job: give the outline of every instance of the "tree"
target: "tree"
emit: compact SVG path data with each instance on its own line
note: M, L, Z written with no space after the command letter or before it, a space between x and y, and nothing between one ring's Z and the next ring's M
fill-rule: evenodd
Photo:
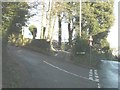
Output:
M55 4L54 0L50 1L52 0L46 1L42 0L42 2L39 2L37 1L33 3L31 3L32 5L31 4L32 7L37 6L34 8L38 11L33 14L38 13L36 14L40 15L41 19L40 22L41 20L41 29L40 38L43 39L47 39L48 43L49 41L51 45L51 49L53 49L52 46L52 40L54 28L57 14L55 12L53 9L54 9L54 4Z
M73 50L73 54L77 54L77 52L89 52L89 45L87 43L89 42L87 40L82 38L78 35L77 35L74 40Z
M46 19L48 19L48 23L46 20L47 25L46 23L47 27L48 33L47 37L48 41L52 42L51 38L52 38L51 32L52 30L52 19L54 18L51 18L57 14L54 14L53 10L54 12L53 8L54 10L53 6L54 8L54 3L56 3L52 0L52 3L50 0L49 3L48 7L49 7L47 11ZM48 16L48 17L47 18L47 16Z
M44 0L42 0L42 11L41 24L41 32L40 36L42 40L44 37L43 33L45 33L43 31L45 30L44 25L45 22L44 21L45 17L44 19L45 15L44 12L45 14L45 4Z
M58 29L59 27L58 34L58 43L60 50L61 48L61 42L62 38L61 37L62 33L61 28L62 27L61 24L62 26L61 21L61 17L59 13L58 18Z
M106 53L108 53L109 49L110 51L110 46L106 38L104 40L103 38L100 42L101 50Z
M7 43L9 35L11 35L13 33L19 33L22 28L22 26L25 26L25 22L26 22L29 16L29 15L28 9L30 8L28 4L25 2L2 2L2 29L3 35L2 33L3 37L3 41L2 39L4 46L8 44Z
M61 44L62 46L61 42L62 38L62 25L63 13L65 9L65 5L66 3L59 2L55 2L54 7L52 13L58 16L58 41L59 49L61 49Z
M35 39L37 32L37 27L33 25L31 25L30 24L29 29L31 32L33 36L33 39Z
M70 47L72 44L72 38L74 37L72 37L74 29L77 29L78 26L80 25L78 24L79 22L78 18L79 20L79 14L80 8L79 4L80 6L79 2L68 2L66 6L66 11L67 13L66 17L68 21L67 20L68 24L68 32L69 38L68 39ZM79 30L75 30L77 31Z
M75 14L74 16L73 13L76 13L77 16L79 14L76 12L80 12L78 11L79 7L79 4L75 2L56 2L54 5L55 8L53 9L53 13L56 13L58 17L58 40L59 48L61 48L62 33L62 28L61 30L62 24L63 19L65 19L65 20L68 24L69 39L69 45L73 44L72 43L72 36L74 28L75 27L71 24L73 24L73 18L75 18ZM72 26L72 29L71 27Z
M108 0L110 1L102 2L99 1L95 2L83 2L82 5L82 25L81 23L82 29L82 38L88 39L87 38L91 35L92 35L94 40L94 45L92 46L97 46L101 47L102 44L100 41L103 39L107 38L108 33L108 29L113 25L114 18L113 11L113 5L114 1L112 0ZM100 42L100 43L98 43L96 42ZM105 40L104 42L106 42Z
M78 37L85 40L86 41L88 41L88 37L91 36L93 36L93 46L92 50L93 48L97 53L100 50L106 53L109 53L110 49L109 51L110 47L109 49L109 44L106 39L109 32L109 28L113 25L114 20L113 9L113 0L110 0L106 2L95 1L97 2L82 2L82 21L81 26L82 26L81 28L82 32L81 37ZM86 48L87 50L88 43L84 43L84 41L79 42L81 43L77 42L76 41L75 46L79 51L79 49L82 50L82 48ZM78 45L79 47L79 48L77 47Z

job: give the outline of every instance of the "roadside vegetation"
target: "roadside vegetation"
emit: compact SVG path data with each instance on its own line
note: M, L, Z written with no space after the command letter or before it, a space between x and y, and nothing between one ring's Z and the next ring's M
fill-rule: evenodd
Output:
M114 0L110 0L105 2L96 1L98 2L82 2L82 6L80 7L80 2L55 2L54 0L46 2L44 0L41 2L37 2L37 1L29 3L25 2L2 2L2 28L0 25L0 36L2 31L3 62L4 60L3 65L7 66L8 65L6 64L11 62L7 60L9 58L6 58L7 54L7 45L9 44L17 46L19 46L40 52L44 54L51 55L64 51L69 52L69 56L71 60L72 61L78 64L89 66L91 62L94 67L101 59L114 60L118 60L118 57L115 58L112 54L112 51L109 44L107 40L107 35L108 37L109 30L113 24L114 20L113 10ZM34 25L29 25L28 20L38 14L39 13L41 13L41 28L40 39L36 39L37 29L38 28ZM33 35L33 39L25 38L22 34L22 28L25 27L29 27L29 29L32 35ZM66 33L68 33L68 41L64 42L62 42L63 37L62 36L62 32L63 22L67 24L67 28ZM58 24L58 42L53 39L54 32L55 30L56 20ZM92 36L93 38L91 49L90 50L90 46L89 37ZM4 67L4 71L8 69L9 68ZM91 59L92 61L90 61L90 51L91 53ZM31 12L32 10L36 10L36 12ZM79 12L81 8L82 13ZM81 30L80 28L81 25ZM7 78L9 77L4 77Z
M89 41L89 37L91 36L93 37L92 48L91 48L93 53L104 58L110 59L110 58L112 51L108 42L106 38L107 38L109 31L109 30L113 24L114 20L113 9L113 5L114 1L112 0L111 0L107 2L82 2L82 8L81 8L80 7L80 3L78 2L54 2L53 0L47 4L48 3L44 1L42 2L34 2L30 3L22 2L17 2L11 3L13 2L8 2L2 3L2 17L3 19L2 24L3 40L3 44L7 45L7 42L11 42L9 43L14 44L17 46L24 46L36 41L35 39L37 32L37 27L34 25L29 26L29 29L33 36L33 42L32 39L25 39L21 33L22 33L22 27L24 26L28 26L27 20L28 22L30 17L31 18L36 15L36 13L40 13L40 9L41 11L41 29L40 38L39 42L35 44L40 44L40 45L37 46L41 46L41 42L43 40L49 43L50 44L49 51L64 50L72 53L72 57L77 57L76 54L86 53L84 55L84 56L88 54L89 54L90 50ZM62 42L62 22L64 22L68 24L68 30L66 30L66 34L67 32L69 36L68 38L68 42ZM55 29L56 19L58 22L58 39L57 44L55 47L53 44L53 36ZM35 12L31 12L31 10L38 10ZM80 12L80 8L81 10L83 12L81 13ZM74 32L76 33L74 35L73 31ZM80 30L80 26L81 24L81 28ZM79 57L82 55L78 55ZM81 18L80 15L80 14L81 14Z

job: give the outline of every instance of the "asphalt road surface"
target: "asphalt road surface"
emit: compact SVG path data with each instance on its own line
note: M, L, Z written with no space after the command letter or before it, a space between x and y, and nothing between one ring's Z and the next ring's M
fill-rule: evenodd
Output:
M8 52L12 57L16 58L17 63L22 64L22 67L25 72L23 73L28 73L29 76L25 78L29 78L28 79L25 83L31 83L27 85L32 85L30 86L25 86L23 87L28 87L45 88L98 88L98 86L95 80L89 78L89 73L90 69L88 68L82 68L78 66L73 65L73 64L61 61L51 57L52 56L46 56L36 52L27 50L20 48L9 46L9 52Z
M107 62L101 61L100 65L98 65L98 68L88 68L77 66L69 62L54 58L57 56L51 57L53 56L48 56L32 51L18 47L9 46L8 49L8 51L9 55L16 59L16 61L22 69L25 75L26 74L27 76L20 79L22 79L26 78L26 81L23 87L24 88L30 87L31 88L118 88L118 72L117 64L112 62L112 64ZM105 66L108 65L108 67ZM113 77L114 75L114 79Z
M98 70L99 74L98 72L99 76L101 85L103 88L120 88L119 84L120 86L120 78L119 80L120 74L120 69L119 71L120 67L120 63L119 63L115 61L101 60L101 62L98 66Z

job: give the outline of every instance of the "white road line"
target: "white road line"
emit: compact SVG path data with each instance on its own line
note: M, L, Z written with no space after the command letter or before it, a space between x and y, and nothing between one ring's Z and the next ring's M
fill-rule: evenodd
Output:
M53 65L54 64L49 63L45 61L42 61L45 63L57 69L67 73L72 75L78 77L88 80L90 80L95 82L97 81L84 77L81 76L70 72L66 70L65 70Z
M93 77L89 77L90 80L94 80Z
M97 83L97 87L100 88L101 88L99 80L99 76L96 69L95 71L94 69L95 80Z
M95 78L95 80L98 84L99 83L99 79Z
M59 55L57 54L53 55L55 56Z
M100 84L98 82L98 88L101 88Z
M93 73L92 69L90 69L89 74L89 79L92 80L93 80Z
M94 80L97 83L97 86L98 88L101 88L100 83L99 83L99 76L97 72L97 70L90 69L90 71L89 71L89 79ZM95 80L94 79L95 79Z
M100 77L95 75L95 78L99 78Z

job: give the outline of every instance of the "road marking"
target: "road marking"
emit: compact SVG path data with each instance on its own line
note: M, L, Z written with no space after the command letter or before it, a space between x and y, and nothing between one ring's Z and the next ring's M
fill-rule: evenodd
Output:
M45 63L59 70L72 75L78 77L88 80L90 80L96 82L96 81L82 76L75 74L66 70L65 70L53 65L54 64L49 63L45 61L42 61Z
M95 70L91 69L90 68L89 75L89 79L94 80L95 80L96 84L97 82L97 87L100 88L101 88L101 86L99 80L99 76L96 69Z
M90 69L89 74L89 79L92 80L93 80L93 73L92 69Z
M57 54L53 55L55 56L59 55Z
M98 88L101 88L99 80L99 76L97 70L94 70L95 81L97 82Z
M98 83L98 88L101 88L100 83Z
M101 87L99 80L99 76L97 70L94 70L95 78L96 83L97 81L98 88L102 88Z

